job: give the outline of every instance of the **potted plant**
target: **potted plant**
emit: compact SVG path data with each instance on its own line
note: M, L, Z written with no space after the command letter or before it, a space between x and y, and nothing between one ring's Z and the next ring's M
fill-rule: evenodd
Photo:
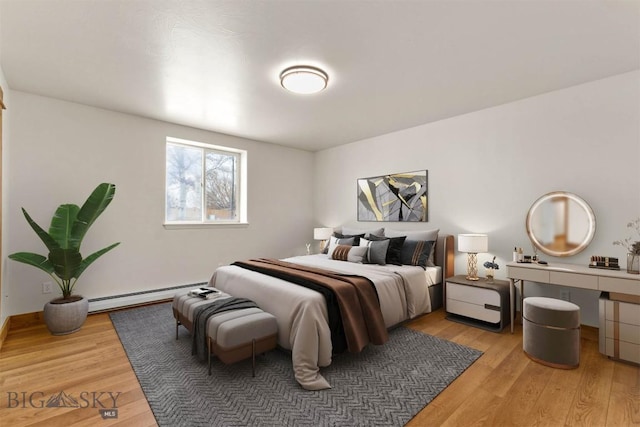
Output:
M486 276L487 282L492 283L495 275L495 270L499 270L499 266L495 261L496 257L494 256L492 260L493 261L487 261L482 265L485 267L486 271Z
M115 184L103 183L98 185L81 207L74 204L63 204L58 207L52 219L48 233L32 219L23 207L22 211L28 223L48 249L48 256L27 252L20 252L9 255L10 259L36 267L50 275L60 288L63 296L47 303L44 308L44 320L50 332L54 335L68 334L79 330L86 319L88 311L88 300L81 296L72 294L77 280L87 267L104 254L117 246L119 241L84 258L80 252L81 243L89 228L110 203L115 195Z
M635 240L632 235L631 237L621 240L617 240L612 244L625 247L627 251L627 272L631 274L640 274L640 240ZM627 228L633 228L640 238L640 217L627 224Z

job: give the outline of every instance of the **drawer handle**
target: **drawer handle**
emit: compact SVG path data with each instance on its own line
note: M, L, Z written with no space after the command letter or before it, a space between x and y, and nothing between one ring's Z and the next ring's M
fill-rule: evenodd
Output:
M500 307L498 306L493 305L489 304L484 304L484 308L490 310L496 311L500 311Z

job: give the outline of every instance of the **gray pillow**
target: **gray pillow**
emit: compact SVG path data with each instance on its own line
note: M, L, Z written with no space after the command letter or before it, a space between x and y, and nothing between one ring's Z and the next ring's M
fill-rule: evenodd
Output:
M343 238L341 239L334 236L332 236L329 241L328 250L327 254L328 254L330 259L332 256L333 252L337 246L342 245L349 245L349 246L353 245L354 239L353 237L349 238Z
M424 230L418 231L403 231L386 229L385 232L385 237L394 237L407 236L406 241L437 241L439 229Z
M365 234L365 238L366 237L371 234L376 235L381 237L385 235L384 232L384 228L366 229L365 230L361 229L352 228L343 226L342 229L342 234L347 235L354 235Z
M362 238L360 240L360 246L365 246L368 248L366 257L364 262L372 264L386 265L386 260L387 252L389 245L390 240L373 241Z
M373 235L368 239L372 241L377 241L388 240L389 244L387 249L386 262L388 264L398 265L402 265L401 258L401 251L407 236L393 237L380 237Z

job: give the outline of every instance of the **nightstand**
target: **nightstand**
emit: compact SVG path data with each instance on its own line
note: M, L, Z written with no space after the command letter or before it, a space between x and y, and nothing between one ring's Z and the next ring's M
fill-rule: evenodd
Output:
M447 319L496 332L500 332L509 323L510 315L509 281L495 279L489 283L485 278L481 278L477 281L469 281L462 275L446 278L445 287L445 310L447 314Z

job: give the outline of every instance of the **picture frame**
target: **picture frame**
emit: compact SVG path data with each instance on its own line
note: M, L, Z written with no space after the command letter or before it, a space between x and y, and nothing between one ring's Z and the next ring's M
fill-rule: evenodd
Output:
M428 170L415 171L384 175L357 179L357 221L390 222L428 222Z

